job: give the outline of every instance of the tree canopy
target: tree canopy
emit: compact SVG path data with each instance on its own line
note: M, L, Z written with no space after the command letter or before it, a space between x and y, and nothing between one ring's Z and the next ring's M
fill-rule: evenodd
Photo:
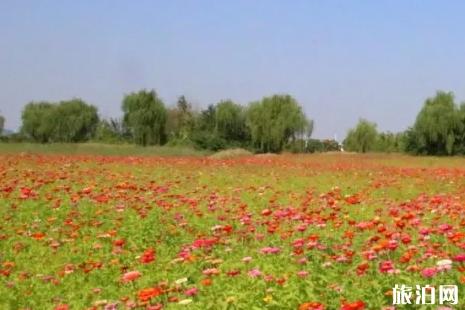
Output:
M297 101L289 95L274 95L270 97L265 97L260 101L251 103L247 112L247 125L249 128L253 146L260 152L280 152L289 141L296 138L299 134L303 134L308 129L310 124Z
M216 105L215 114L215 129L217 134L222 138L226 140L239 142L248 140L248 129L246 125L246 117L244 108L240 105L235 103L230 100L224 100L226 101L221 101Z
M419 154L442 155L451 155L463 150L465 122L465 106L458 107L454 101L454 93L438 91L435 97L426 99L423 107L417 116L415 122L408 135L409 139L409 144L408 148L415 153Z
M89 140L93 135L99 120L96 107L89 105L80 99L73 99L57 103L41 102L32 102L26 105L22 113L22 123L21 132L32 139L34 141L42 143L51 142L79 142Z
M378 133L376 128L376 124L368 121L364 119L360 119L356 127L352 129L350 129L343 143L345 150L358 152L363 153L370 151L374 149Z
M167 112L163 101L159 98L154 90L150 91L142 90L138 92L129 94L124 97L122 107L124 115L123 119L125 125L129 129L136 144L144 145L159 145L164 143L166 138L165 127L167 116Z
M111 143L132 142L142 145L161 145L167 142L173 145L182 145L211 150L241 147L257 152L280 152L284 150L292 152L321 152L341 149L338 141L311 139L314 126L313 120L307 118L297 100L286 94L278 94L266 97L243 106L230 100L222 100L203 109L194 109L185 96L180 96L172 107L167 108L155 91L142 90L124 96L121 106L123 113L121 118L100 119L96 107L76 98L55 103L43 101L29 103L23 108L21 131L14 138L18 140L26 140L43 143L54 142L78 142L92 140ZM465 103L456 104L453 92L438 91L434 97L426 99L412 126L401 132L378 132L376 123L361 118L355 127L349 130L343 142L345 150L359 152L404 152L429 155L444 155L465 154ZM3 129L5 120L0 115L0 134ZM14 140L2 136L3 141Z

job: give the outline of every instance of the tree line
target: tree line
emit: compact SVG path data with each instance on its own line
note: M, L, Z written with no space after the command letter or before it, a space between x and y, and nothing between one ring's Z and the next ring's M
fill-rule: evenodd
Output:
M179 97L174 106L167 106L154 90L143 90L125 95L121 103L122 118L103 119L99 117L97 108L79 99L74 99L57 102L29 102L22 111L22 124L19 134L10 136L9 140L24 140L42 143L95 141L106 143L133 143L145 146L150 145L192 146L200 149L217 150L236 147L246 148L256 152L280 152L284 150L295 152L320 152L341 150L341 145L335 140L320 140L311 138L314 122L305 115L300 104L291 95L272 95L244 106L229 100L224 100L197 111L184 96ZM453 92L438 91L435 96L427 99L419 112L413 125L401 133L379 132L376 123L361 118L357 125L349 130L342 144L343 150L357 152L402 152L425 155L450 155L465 154L465 103L456 104ZM5 120L0 114L0 134L4 126Z
M194 109L189 101L182 95L172 107L167 106L154 90L142 90L125 95L121 103L122 118L100 119L96 107L78 99L56 102L30 102L24 108L21 116L22 122L20 132L9 139L14 140L26 140L41 143L97 141L107 143L133 143L144 146L153 145L181 145L216 151L222 149L237 147L247 148L257 152L278 152L299 145L306 147L301 142L309 138L313 128L313 121L307 118L298 102L289 95L273 95L251 103L246 107L229 100L224 100L200 110Z
M465 155L465 103L459 104L455 102L454 94L450 92L438 91L435 96L427 99L418 114L413 125L406 130L398 133L382 132L377 132L377 124L361 118L355 128L350 129L343 143L345 149L349 151L362 152L402 152L419 155Z

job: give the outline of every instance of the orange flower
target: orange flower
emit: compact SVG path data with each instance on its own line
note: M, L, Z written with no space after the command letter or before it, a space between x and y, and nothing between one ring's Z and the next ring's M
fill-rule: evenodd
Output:
M147 288L140 290L138 293L138 297L141 302L144 302L149 300L162 294L164 292L159 288Z
M37 233L33 233L31 236L32 238L36 240L40 240L44 238L45 236L45 234L41 232L35 232Z
M305 302L299 306L298 310L323 310L325 309L324 305L318 302Z
M210 286L212 284L212 280L210 278L206 278L202 280L201 279L201 284L204 286Z

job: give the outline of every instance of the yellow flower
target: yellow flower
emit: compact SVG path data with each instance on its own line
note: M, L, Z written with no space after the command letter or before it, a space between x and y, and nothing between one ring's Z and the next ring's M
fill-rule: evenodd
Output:
M270 303L273 299L274 298L270 295L267 295L267 297L266 295L264 299L263 297L263 301L266 303Z

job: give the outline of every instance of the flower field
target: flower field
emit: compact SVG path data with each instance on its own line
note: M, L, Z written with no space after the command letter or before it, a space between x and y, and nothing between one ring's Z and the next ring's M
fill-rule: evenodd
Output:
M257 155L225 160L202 157L123 157L111 156L11 154L0 156L0 309L345 309L404 309L392 305L394 285L458 285L459 305L444 305L444 309L465 309L465 167L464 159L418 158L396 155Z

